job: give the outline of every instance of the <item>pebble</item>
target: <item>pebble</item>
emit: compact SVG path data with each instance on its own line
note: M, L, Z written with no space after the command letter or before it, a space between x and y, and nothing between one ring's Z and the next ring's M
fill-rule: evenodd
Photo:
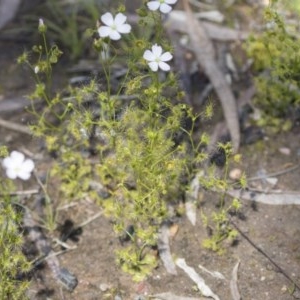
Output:
M110 287L109 285L105 283L101 283L99 287L99 289L103 292L107 291Z
M281 147L280 149L279 147L279 152L284 155L288 156L292 153L291 152L290 148L285 147Z
M241 178L242 174L242 173L241 169L235 168L233 169L229 172L229 178L233 180L239 180Z

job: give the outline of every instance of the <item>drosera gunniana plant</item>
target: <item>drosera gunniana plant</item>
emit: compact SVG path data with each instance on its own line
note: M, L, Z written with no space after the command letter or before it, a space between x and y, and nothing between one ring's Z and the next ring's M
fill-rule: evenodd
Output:
M277 12L276 7L276 2L282 1L274 1L264 10L264 30L255 36L250 36L245 46L248 55L253 61L253 68L255 75L254 79L256 90L256 94L254 99L254 103L259 110L260 118L256 118L255 122L269 131L275 133L282 131L289 131L293 125L293 121L299 119L300 102L299 94L300 80L299 82L300 60L300 45L297 26L292 22L288 22L283 18L284 13ZM283 8L286 9L286 3L284 2ZM296 5L291 2L290 5Z
M116 259L124 271L132 274L134 280L140 281L151 272L158 262L154 250L157 243L157 233L162 222L171 217L168 208L171 204L179 202L195 172L194 168L200 168L203 161L207 159L204 149L209 139L204 133L198 141L193 139L193 132L198 118L187 105L181 102L182 93L177 86L177 78L171 70L172 48L164 38L160 15L169 12L176 0L150 1L139 10L141 18L153 19L156 29L153 42L134 36L133 29L128 22L122 4L116 12L105 12L100 18L102 22L95 31L94 47L98 54L103 67L102 76L106 81L105 85L92 78L88 84L78 87L70 87L68 98L54 92L51 87L52 67L58 60L61 53L57 46L48 47L46 36L46 25L40 21L39 31L42 37L42 44L32 48L37 55L37 61L31 62L26 54L18 60L29 65L37 82L36 90L30 96L32 103L30 110L36 118L35 123L31 125L33 134L44 140L48 151L56 157L49 174L49 185L52 178L60 182L59 198L73 201L86 197L97 201L114 225L114 229L119 236L126 234L128 242L124 242L116 252ZM112 83L113 67L116 62L123 64L126 71L121 79ZM106 193L91 189L91 182L97 180L105 187ZM38 111L35 105L35 99L43 99L44 107L42 111ZM211 114L211 106L208 106L203 116ZM121 100L127 97L134 100Z
M6 172L8 178L2 177L0 181L0 255L0 268L1 272L0 289L0 299L10 299L19 300L27 299L26 294L29 284L29 282L21 278L22 275L30 270L31 266L22 252L23 240L22 234L20 231L22 217L15 205L13 196L11 196L11 192L16 190L13 180L19 178L22 180L28 180L34 167L34 162L28 159L26 161L22 153L15 151L8 156L7 148L2 146L0 149L0 157L3 158L2 165Z

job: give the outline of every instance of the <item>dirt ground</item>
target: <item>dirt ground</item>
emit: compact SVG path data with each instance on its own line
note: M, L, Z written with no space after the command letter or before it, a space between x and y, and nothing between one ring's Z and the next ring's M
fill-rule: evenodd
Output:
M270 261L240 234L236 246L227 245L225 253L220 255L204 249L201 244L204 238L207 238L207 231L202 224L200 216L200 208L197 212L197 222L194 227L185 217L178 219L178 232L171 242L171 252L174 257L181 257L203 277L214 293L224 300L232 299L230 291L230 282L234 265L240 260L238 272L238 287L243 300L279 300L300 299L300 292L282 272L292 279L296 284L300 285L300 206L292 205L284 205L274 206L243 200L242 213L244 217L240 219L233 216L233 220L239 228L259 249L263 250L281 269L276 268ZM67 242L76 248L59 256L59 262L78 278L78 285L72 294L54 280L49 269L45 267L35 273L28 293L31 299L76 300L108 299L121 300L141 300L155 294L170 292L175 295L203 299L193 283L179 267L177 276L168 274L161 263L148 279L138 284L133 282L130 277L122 272L115 262L114 250L121 245L118 237L114 234L110 220L101 215L84 227L78 242ZM248 177L256 176L263 170L270 173L300 164L300 124L289 132L272 136L265 136L263 140L253 144L241 146L240 152L243 158L240 169L245 171ZM0 104L9 99L19 99L33 87L33 80L21 69L16 64L16 58L24 49L24 44L7 40L0 43ZM35 155L41 151L39 142L26 135L0 126L0 145L6 145L11 150L26 151ZM60 214L61 220L71 219L78 225L92 217L101 209L95 204L85 199L62 210ZM277 177L276 189L299 192L300 168ZM205 192L201 204L201 209L208 214L215 210L218 203L218 196L211 192ZM0 111L0 117L20 124L26 124L31 116L20 112L6 113ZM218 271L224 275L225 280L215 278L199 269L198 264L211 271ZM47 168L47 159L37 161L37 167ZM23 185L23 190L35 187L33 181ZM288 148L290 153L282 153L282 147ZM257 187L262 187L264 183L257 181Z

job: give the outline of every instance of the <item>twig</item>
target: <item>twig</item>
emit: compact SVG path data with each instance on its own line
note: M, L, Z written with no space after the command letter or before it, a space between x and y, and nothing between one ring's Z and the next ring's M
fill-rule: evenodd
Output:
M259 247L238 227L232 220L233 219L229 219L229 221L236 229L248 242L252 246L266 258L270 261L271 264L276 267L283 276L287 278L300 292L300 286L284 271L274 260Z
M81 228L85 226L96 219L101 216L103 212L101 211L99 212L87 220L75 227L77 228Z
M12 196L24 196L38 194L40 192L39 189L34 189L30 190L20 191L11 192L7 194L0 193L1 196L7 195Z
M30 135L32 135L32 133L27 126L22 125L9 121L2 119L0 119L0 126L1 126L8 129L16 131Z
M300 164L297 165L283 170L281 170L276 172L263 175L247 178L247 181L253 181L263 179L270 177L273 177L280 176L293 171L299 168L300 166Z

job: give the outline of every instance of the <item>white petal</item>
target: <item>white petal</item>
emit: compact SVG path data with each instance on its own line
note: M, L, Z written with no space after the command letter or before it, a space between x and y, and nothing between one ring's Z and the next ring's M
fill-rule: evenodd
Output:
M118 31L114 30L112 30L109 36L112 40L119 40L121 37L120 33Z
M13 162L14 161L10 158L12 157L7 157L5 158L4 158L2 162L2 166L6 169L8 169L12 166Z
M154 61L156 57L155 56L152 52L153 51L147 50L146 50L143 55L143 58L148 61Z
M16 179L17 177L17 175L14 169L7 169L6 172L7 177L11 179Z
M160 60L163 61L168 61L172 59L173 57L170 52L166 52L164 53L160 56Z
M164 71L169 71L170 70L170 66L166 63L161 61L162 62L157 63L159 64L159 68L163 70Z
M26 172L25 170L22 170L18 172L17 177L18 177L23 180L27 180L29 179L31 175L30 172Z
M114 23L118 28L119 25L123 25L126 21L127 17L123 14L122 13L118 13L115 18Z
M156 62L152 62L148 63L149 66L152 71L156 72L158 69L158 63Z
M98 32L100 37L105 37L110 36L110 35L112 31L112 29L110 27L106 26L100 26L102 27L98 28Z
M128 24L124 24L122 25L117 27L117 31L120 33L129 33L131 30L131 26Z
M169 13L172 9L173 8L169 5L164 3L162 5L161 3L160 10L161 12L165 14Z
M33 171L35 166L33 161L30 159L26 159L22 165L22 170L23 170L30 173L31 172Z
M165 0L165 3L168 4L174 4L178 1L176 0Z
M114 23L114 19L111 13L108 12L106 13L105 14L101 16L101 20L104 24L108 26L112 26Z
M148 8L153 11L157 10L160 6L160 2L158 1L149 1L147 4Z
M12 151L10 155L11 159L15 162L14 163L18 164L22 164L24 160L25 157L23 153L16 151Z
M156 44L152 46L152 51L155 57L160 57L160 56L162 53L162 47L157 45L158 44Z

